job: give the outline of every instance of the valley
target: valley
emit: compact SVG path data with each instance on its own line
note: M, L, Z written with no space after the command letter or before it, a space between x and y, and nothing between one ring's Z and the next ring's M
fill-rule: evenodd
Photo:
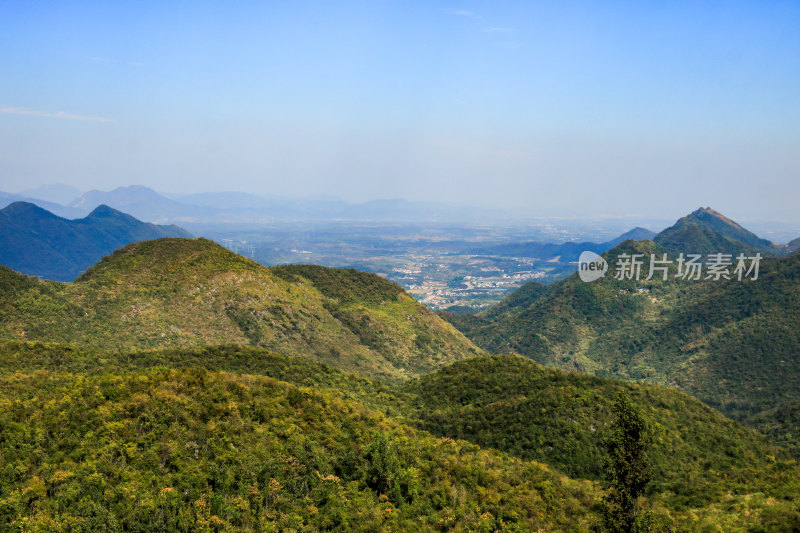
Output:
M548 283L562 278L575 270L577 257L575 251L580 243L571 244L570 241L589 239L601 241L615 235L616 222L605 225L585 221L585 227L580 228L574 222L562 225L551 223L505 226L476 227L434 224L358 224L343 222L324 224L284 224L265 227L256 226L246 232L240 229L223 231L220 226L197 225L189 224L185 226L196 233L206 235L227 248L266 265L291 264L317 264L332 267L354 268L375 273L401 285L416 299L433 310L454 309L482 309L500 301L504 296L531 280ZM566 245L554 244L533 253L507 247L509 242L529 242L534 239L558 239Z

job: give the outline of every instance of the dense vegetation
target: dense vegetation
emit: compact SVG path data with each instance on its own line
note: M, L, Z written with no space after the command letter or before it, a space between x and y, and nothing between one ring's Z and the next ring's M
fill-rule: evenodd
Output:
M627 393L654 423L656 438L650 455L655 474L649 489L651 495L661 495L672 508L702 507L722 498L723 494L747 492L757 485L764 490L782 476L782 468L791 463L785 451L767 443L764 437L729 420L700 402L680 392L655 386L634 384L545 368L525 358L512 356L479 357L454 364L404 385L415 405L416 425L439 435L468 440L482 446L502 450L519 457L549 464L574 477L602 480L603 476L603 450L600 441L613 418L612 411L615 396L620 392Z
M336 301L342 305L351 305L361 303L379 305L385 302L397 300L404 291L401 286L375 275L353 269L333 269L315 265L282 265L271 268L272 272L278 276L293 282L299 282L304 278L312 282L315 287L326 297Z
M331 362L334 366L373 376L397 377L424 372L460 358L475 355L480 351L453 327L410 298L397 286L374 275L347 270L300 266L269 269L206 240L164 239L130 244L102 260L70 284L38 281L0 267L0 313L0 335L9 338L26 338L119 349L176 346L184 347L226 343L247 344Z
M0 267L0 360L0 530L33 531L197 530L290 531L517 531L588 530L601 519L604 444L613 433L613 398L623 390L654 429L651 456L654 476L640 502L654 530L790 531L800 527L800 468L783 450L696 400L675 390L559 371L517 356L484 356L449 325L411 300L397 285L358 271L301 266L267 269L204 240L166 239L127 246L102 261L71 284L41 281ZM657 323L637 319L642 310L656 317L650 305L672 296L717 326L772 312L772 292L783 288L789 301L796 295L784 281L797 266L785 259L765 265L763 294L755 292L744 309L727 310L744 298L720 284L703 288L727 311L702 307L704 300L678 286L653 281L649 295L619 290L636 288L632 282L564 283L548 287L534 285L505 301L503 307L474 318L479 329L514 315L546 320L538 342L567 362L575 349L582 351L574 365L607 364L604 348L619 349L618 368L637 369L629 332L646 332ZM796 405L788 404L764 425L773 438L792 441L792 431L774 420L797 421ZM653 242L625 243L618 250L659 250ZM617 331L610 311L627 321L628 332ZM669 315L676 333L684 334L679 314ZM554 316L538 314L544 304Z
M612 533L623 531L647 531L652 520L647 514L642 513L639 501L653 475L649 455L649 448L653 438L653 431L649 422L624 391L616 393L613 409L615 417L604 441L607 454L605 462L606 478L608 490L603 499L602 530Z
M516 461L465 443L436 439L392 422L379 414L329 396L263 377L159 368L132 374L88 376L43 372L0 375L3 393L0 433L3 485L0 489L0 522L13 530L84 531L197 531L446 530L456 527L479 531L577 527L586 523L595 492L592 485L568 480L541 465Z
M668 250L675 252L708 254L713 253L728 253L733 254L744 253L751 254L758 252L767 255L779 255L787 252L786 248L759 237L711 208L701 208L678 220L676 224L653 237L654 241Z
M800 255L762 260L758 279L682 280L645 280L650 253L661 254L666 250L651 241L625 242L605 255L612 268L621 253L643 253L647 258L640 281L615 279L611 274L593 283L580 282L576 274L552 286L541 297L529 298L526 293L540 294L540 287L522 290L521 296L511 294L503 303L480 314L446 317L482 348L495 353L513 351L550 366L598 375L661 384L681 389L734 418L775 436L777 441L797 451L800 443L790 405L800 399ZM779 417L770 417L773 412L785 413Z
M598 497L596 484L571 480L540 464L521 461L462 442L436 438L398 423L341 395L367 396L384 387L313 362L246 348L203 348L181 360L179 350L118 354L50 344L4 343L0 355L0 457L0 527L17 530L110 531L196 530L319 531L496 530L585 529L592 520L591 510ZM341 392L338 396L257 374L262 372ZM205 366L250 369L248 374L209 370Z
M190 528L306 530L329 529L404 531L413 526L423 530L486 530L585 529L597 520L601 493L598 483L577 478L602 479L603 439L608 433L613 395L625 389L657 428L653 452L654 479L644 506L663 524L700 529L707 524L725 524L725 530L749 529L764 521L787 525L798 519L799 469L761 438L679 392L550 370L515 356L482 357L453 365L407 384L379 383L339 371L325 364L248 347L227 346L136 352L112 352L53 344L13 341L0 344L0 387L3 392L0 471L11 473L0 491L0 511L9 522L67 528L79 521L99 530L123 523L128 529ZM520 459L485 450L492 446L509 452ZM569 479L542 463L570 472Z

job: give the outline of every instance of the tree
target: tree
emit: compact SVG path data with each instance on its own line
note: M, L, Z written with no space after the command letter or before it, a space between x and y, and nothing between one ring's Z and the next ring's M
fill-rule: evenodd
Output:
M366 482L371 488L379 493L388 494L393 486L396 475L400 469L400 463L385 433L381 432L376 432L366 450L366 458L368 462Z
M616 393L613 409L615 416L610 432L603 443L607 453L605 464L606 476L609 487L608 493L604 498L603 529L608 531L630 533L638 530L637 522L640 514L638 500L652 476L649 459L647 453L652 440L652 434L648 423L624 391Z
M395 505L402 505L404 501L402 486L407 476L399 460L394 447L385 433L378 432L373 435L372 441L368 446L365 454L367 461L366 482L368 486L380 494L386 495Z

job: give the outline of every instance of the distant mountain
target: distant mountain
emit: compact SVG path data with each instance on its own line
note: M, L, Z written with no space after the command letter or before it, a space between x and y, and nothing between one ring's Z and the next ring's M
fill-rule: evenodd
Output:
M189 205L164 197L152 189L143 186L133 185L135 186L120 187L111 191L91 190L81 195L72 202L70 206L79 209L90 210L100 205L107 205L113 208L126 212L139 219L151 222L163 222L194 221L212 219L219 214L217 209L210 207Z
M184 195L173 195L171 198L186 204L213 208L223 211L216 216L228 220L236 220L245 222L252 221L280 220L287 221L337 219L341 218L352 205L337 198L319 195L303 197L295 197L272 195L256 195L238 192L215 192Z
M19 192L21 195L46 201L66 206L79 196L80 196L82 191L72 186L59 183L47 184Z
M545 260L558 258L561 263L576 262L583 251L592 251L596 253L601 253L606 251L626 240L635 240L652 239L656 234L645 228L637 227L613 239L604 243L586 242L547 243L536 242L508 243L474 250L473 253L480 254L536 258Z
M505 215L502 211L467 207L460 207L434 202L420 202L397 199L372 201L360 204L349 203L333 197L320 195L304 197L261 196L237 192L202 193L183 195L163 195L147 187L137 185L117 188L111 191L92 190L83 194L70 203L71 208L87 212L98 205L104 204L131 214L143 220L153 222L200 223L345 220L356 221L464 223L476 224L502 219Z
M602 244L609 249L610 249L627 240L639 241L640 240L651 240L655 237L656 233L648 229L640 227L637 227L626 232L614 239L613 239Z
M159 226L142 222L133 217L104 205L98 207L83 219L67 220L28 202L15 202L0 211L0 263L19 272L59 281L70 281L105 255L130 242L171 236L190 237L186 231L176 226Z
M265 267L229 251L205 239L160 239L132 243L105 257L70 284L32 283L20 275L0 268L0 287L19 289L0 291L0 309L14 309L3 315L0 335L100 346L137 348L198 346L225 343L247 344L328 362L338 367L368 375L398 377L416 374L481 352L458 331L405 293L401 287L375 275L357 271L308 266Z
M5 207L15 202L25 202L33 204L37 206L61 217L72 219L85 216L89 212L83 210L36 198L10 193L0 192L0 208Z
M795 253L800 252L800 238L798 238L791 241L787 244L787 247L790 253Z
M696 253L702 254L721 253L737 254L742 253L751 254L755 252L771 255L779 255L785 252L785 247L780 246L765 239L760 238L737 223L711 208L700 208L688 215L678 220L675 225L664 230L653 238L658 243L671 252Z

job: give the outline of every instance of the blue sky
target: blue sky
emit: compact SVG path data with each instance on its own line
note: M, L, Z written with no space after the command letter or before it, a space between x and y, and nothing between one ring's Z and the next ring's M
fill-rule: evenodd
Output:
M673 217L707 204L736 218L776 218L800 221L796 201L800 190L800 2L302 2L3 2L0 8L0 189L13 191L48 182L64 182L85 190L140 183L167 192L228 190L297 195L325 193L353 200L400 197L523 209L534 215L639 214Z

